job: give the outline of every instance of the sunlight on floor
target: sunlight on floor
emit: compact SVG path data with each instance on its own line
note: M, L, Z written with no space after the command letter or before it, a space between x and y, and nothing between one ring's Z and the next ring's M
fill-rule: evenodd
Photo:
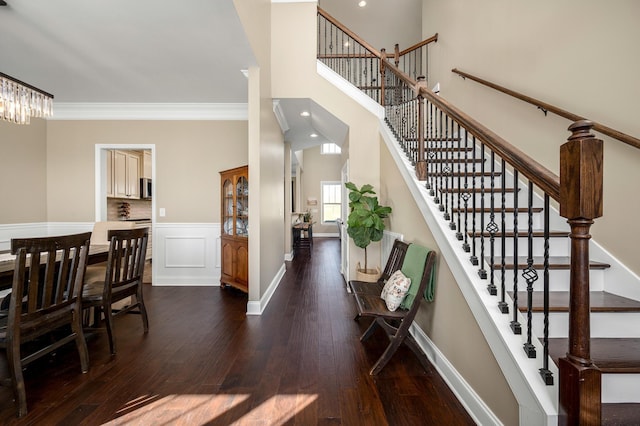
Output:
M191 395L171 395L163 397L156 395L147 395L136 398L128 403L116 413L121 416L104 425L129 425L133 424L144 425L152 424L157 425L174 425L178 424L193 425L208 424L223 416L233 425L250 425L259 424L280 425L284 424L317 400L317 395L298 394L288 395L275 395L253 408L245 406L251 395L245 394L230 394L208 395L195 394Z

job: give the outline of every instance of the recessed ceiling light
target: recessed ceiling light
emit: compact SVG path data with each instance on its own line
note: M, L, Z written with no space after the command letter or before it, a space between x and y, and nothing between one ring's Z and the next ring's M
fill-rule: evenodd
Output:
M314 138L318 137L318 135L314 133L310 134L311 139L312 138Z
M307 111L302 111L300 114L301 116L306 117L310 116L310 113Z
M361 0L358 4L359 7L365 7L367 3L365 0Z
M344 47L349 47L350 43L349 45L349 41L345 41L344 43Z

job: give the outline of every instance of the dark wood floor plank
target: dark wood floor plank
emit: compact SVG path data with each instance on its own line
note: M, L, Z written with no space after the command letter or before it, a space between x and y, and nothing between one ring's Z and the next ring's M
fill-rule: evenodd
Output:
M88 337L91 369L88 374L81 374L77 352L72 346L62 347L54 357L46 357L31 364L25 373L29 413L24 419L16 419L10 388L0 388L0 424L23 425L169 424L173 425L218 424L364 425L471 424L471 419L435 371L426 371L409 348L401 347L379 376L373 377L367 373L388 344L386 334L378 332L363 344L358 339L370 322L365 319L354 321L355 306L340 273L339 240L317 238L310 255L306 253L287 263L287 272L262 316L246 316L247 296L231 288L203 287L144 287L151 330L144 336L139 315L128 315L116 320L117 356L110 356L105 334ZM6 364L2 360L0 368L6 372Z

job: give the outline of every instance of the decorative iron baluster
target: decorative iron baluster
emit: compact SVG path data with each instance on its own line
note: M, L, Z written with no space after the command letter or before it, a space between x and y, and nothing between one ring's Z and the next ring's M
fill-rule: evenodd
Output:
M533 265L534 264L533 253L533 182L529 180L528 190L528 231L527 238L528 248L527 267L523 270L522 275L527 284L527 341L524 345L525 352L529 358L536 358L536 351L535 347L532 343L532 330L533 308L533 285L538 279L538 275L536 270Z
M443 162L442 177L444 181L444 196L440 208L443 213L444 220L450 220L450 216L448 211L449 191L449 178L451 171L451 166L452 162L451 155L451 150L449 146L449 116L445 114L444 121L444 130L443 135L444 139L443 146Z
M450 135L451 141L448 145L449 145L452 153L452 161L450 167L450 175L448 179L450 182L452 190L453 190L455 188L453 171L454 171L455 159L459 158L459 151L455 145L454 139L456 132L454 131L456 124L454 119L451 119ZM452 191L451 194L449 205L450 218L449 227L452 230L456 230L456 227L453 215L454 215L454 203L455 195L454 195L457 191L454 192Z
M513 240L514 244L513 251L513 317L510 326L514 334L522 334L521 325L517 320L518 310L518 236L518 184L519 180L518 175L518 170L514 169L513 173L514 187L513 206L514 204L514 217L513 221L514 227L513 233L514 235Z
M436 147L437 147L435 151L436 155L436 161L435 161L437 169L436 176L436 184L434 202L439 205L440 212L442 209L441 203L442 193L442 152L441 139L442 117L442 111L436 107L436 133L434 136Z
M501 299L498 306L502 314L509 314L509 307L506 301L506 237L506 176L505 161L503 158L501 161L501 227L502 231L501 238Z
M477 197L476 190L476 182L477 174L476 167L477 153L476 138L477 137L473 136L473 141L472 145L473 149L472 162L472 192L473 196L472 201L472 235L474 236L471 241L472 244L470 260L473 265L478 265L478 259L476 255L476 238L482 238L482 228L479 233L476 230L476 215L477 211L476 206L476 201Z
M490 282L487 288L489 294L493 296L497 295L497 288L495 284L495 234L500 230L495 222L495 196L494 198L495 190L495 152L491 149L491 166L490 189L490 209L489 222L487 225L486 230L490 236L490 259L489 263L490 271Z
M481 279L487 279L487 274L484 268L485 261L484 257L485 243L484 225L485 201L485 147L484 143L481 143L481 159L480 182L480 224L479 228L480 240L480 253L479 258L476 259L476 265L479 264L480 268L477 273Z
M428 181L429 183L427 189L429 189L429 195L434 197L435 193L436 177L435 175L437 171L435 160L434 133L433 125L434 121L434 105L429 101L428 116L428 121L427 119L428 127L428 139L427 143L429 148L429 152L427 160L428 162L428 167L430 171Z
M539 371L543 380L546 385L553 385L554 383L553 373L549 370L549 287L550 283L549 278L549 234L550 222L549 195L545 193L544 200L544 272L543 313L544 317L543 342L543 367Z
M469 139L465 133L465 152L463 164L464 168L464 192L462 195L462 199L464 203L464 241L462 247L465 252L470 252L470 246L468 242L469 235L468 224L468 200L473 195L469 192L468 177L469 179L468 164L468 157Z
M463 234L461 225L462 217L462 195L461 191L462 187L462 156L460 154L458 155L457 170L458 175L457 184L457 228L456 237L458 241L462 241L464 237ZM458 130L457 145L460 149L462 138L462 133L460 129L460 125L458 123ZM467 153L466 152L466 147L461 148Z

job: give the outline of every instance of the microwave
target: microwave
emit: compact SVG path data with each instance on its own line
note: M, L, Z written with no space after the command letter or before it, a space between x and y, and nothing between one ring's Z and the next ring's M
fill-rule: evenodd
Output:
M140 181L140 198L143 199L151 199L152 197L152 179L148 178L141 178Z

